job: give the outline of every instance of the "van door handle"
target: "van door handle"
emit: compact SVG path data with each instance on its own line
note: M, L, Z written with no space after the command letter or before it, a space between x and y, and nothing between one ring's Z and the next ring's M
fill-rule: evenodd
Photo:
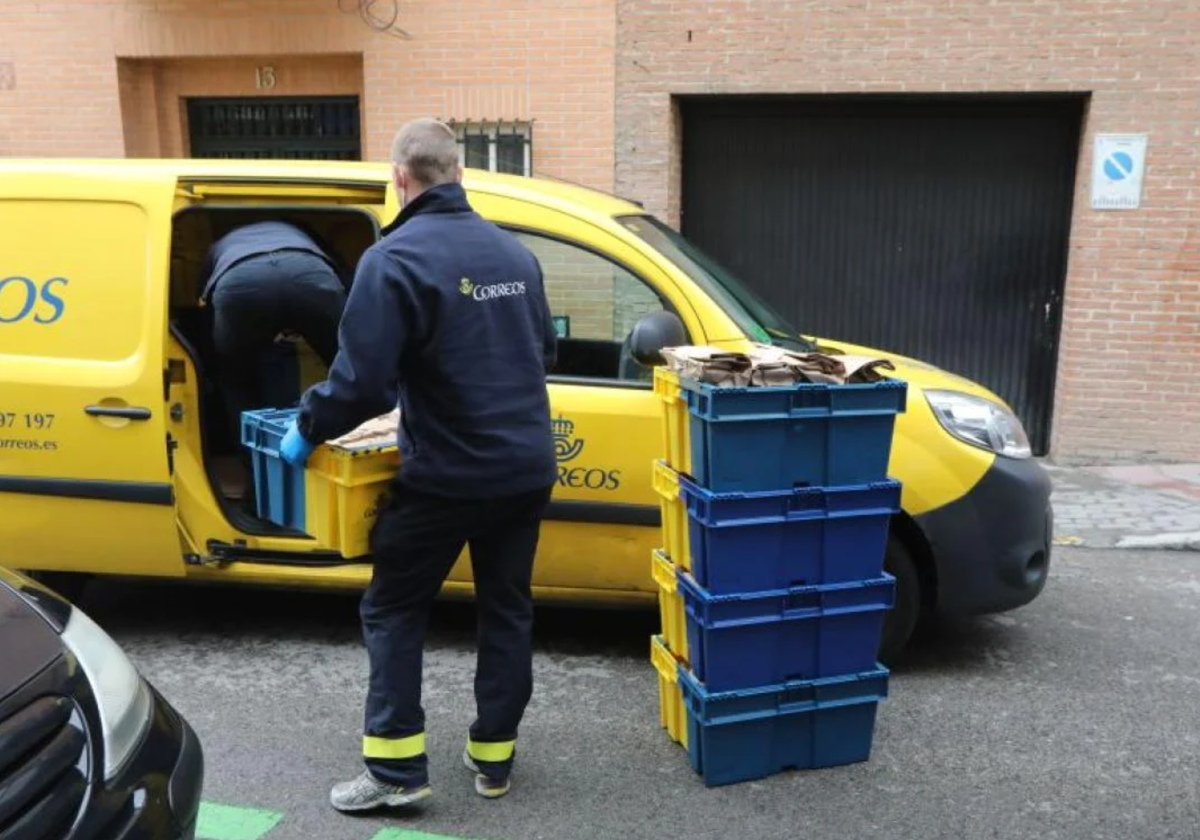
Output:
M90 416L119 418L138 421L143 421L151 419L152 415L150 408L140 407L115 407L99 405L89 405L84 408L85 413Z

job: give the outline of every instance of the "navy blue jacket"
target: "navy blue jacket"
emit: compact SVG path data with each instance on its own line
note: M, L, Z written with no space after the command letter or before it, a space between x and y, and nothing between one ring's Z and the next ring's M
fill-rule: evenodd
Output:
M248 258L281 250L301 251L313 254L326 262L337 272L337 266L308 232L292 224L276 221L264 221L235 228L215 242L208 251L202 275L207 277L202 297L206 301L211 299L213 290L221 278L230 268Z
M308 441L318 443L341 435L400 404L401 483L432 493L461 498L481 498L518 494L553 485L557 477L545 377L555 360L556 336L537 260L517 239L473 213L460 184L445 184L425 192L409 203L360 260L340 326L338 353L326 381L311 388L303 398L297 427Z

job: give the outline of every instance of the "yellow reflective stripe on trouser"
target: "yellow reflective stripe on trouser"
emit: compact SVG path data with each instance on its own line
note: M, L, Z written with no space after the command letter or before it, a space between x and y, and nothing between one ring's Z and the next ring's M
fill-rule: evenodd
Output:
M416 757L425 753L425 733L420 733L415 735L399 738L388 738L365 735L363 739L363 754L365 758L388 759L406 759Z
M470 757L477 761L496 763L507 761L513 757L515 749L515 740L484 743L468 740L467 751Z

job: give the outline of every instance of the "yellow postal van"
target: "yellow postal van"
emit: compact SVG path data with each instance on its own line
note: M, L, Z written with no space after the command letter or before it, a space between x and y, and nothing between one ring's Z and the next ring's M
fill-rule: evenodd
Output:
M37 571L175 577L257 584L352 588L365 586L371 569L362 558L344 558L311 538L258 520L239 502L234 480L238 442L227 439L214 380L208 311L199 305L206 248L230 227L265 217L302 220L351 266L399 210L386 165L305 162L16 160L0 162L0 564ZM804 336L676 233L632 204L581 188L555 182L468 172L465 187L480 214L511 231L539 257L560 336L559 365L549 380L560 475L535 568L536 593L543 600L634 605L654 598L649 557L661 538L651 465L661 456L660 411L648 371L629 357L627 337L640 318L665 309L679 315L692 342L743 350L751 340L837 352L878 352ZM1047 580L1051 530L1048 478L1032 460L1021 425L999 399L978 385L919 362L894 356L896 376L909 382L907 412L899 417L889 472L903 482L903 512L893 521L887 564L898 579L897 605L886 632L889 652L903 645L921 611L966 614L1002 611L1031 601ZM281 401L324 373L303 357L299 373L279 374ZM470 566L460 561L446 586L449 594L470 592Z

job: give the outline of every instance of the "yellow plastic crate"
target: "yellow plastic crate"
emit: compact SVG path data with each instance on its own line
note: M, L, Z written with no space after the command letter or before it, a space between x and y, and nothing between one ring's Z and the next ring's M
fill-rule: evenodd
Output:
M658 673L659 679L660 723L667 731L670 738L684 747L688 746L688 723L678 676L678 663L662 636L652 636L651 641L651 660Z
M338 551L347 559L369 555L369 534L378 513L380 501L397 471L401 459L397 446L351 449L322 445L314 452L305 472L305 530L325 548Z
M659 600L662 632L668 646L677 657L686 663L688 662L688 643L685 608L682 594L678 593L675 567L661 550L653 552L652 575L659 587Z
M668 559L688 571L691 571L690 545L687 508L680 494L679 473L661 461L655 463L653 478L654 488L660 497L660 503L664 550Z
M662 450L667 465L678 472L688 475L692 474L690 436L690 417L685 397L683 395L678 375L663 367L656 367L654 374L654 392L661 400L664 406L662 427Z

